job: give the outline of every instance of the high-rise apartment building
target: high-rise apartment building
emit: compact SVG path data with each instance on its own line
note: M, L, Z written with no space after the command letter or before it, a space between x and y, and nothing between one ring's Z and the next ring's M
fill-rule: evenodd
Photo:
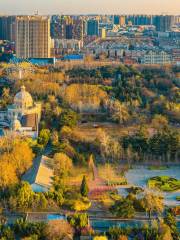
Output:
M63 27L62 29L64 30L63 37L64 35L64 39L72 39L73 37L73 20L71 16L64 16L62 23Z
M175 16L175 24L180 24L180 16Z
M126 20L125 16L120 16L119 20L119 24L120 26L124 26L126 24Z
M73 24L68 24L66 25L65 26L65 39L73 39Z
M122 15L114 15L114 24L116 25L120 25L121 26L125 25L126 21L126 17Z
M81 19L74 19L73 22L73 39L79 40L83 40L84 32L84 21Z
M115 25L119 25L120 23L120 16L118 15L114 15L114 23Z
M136 26L141 25L152 25L152 15L127 15L126 18L126 23L127 25L130 21L132 24L133 25L138 25Z
M64 23L64 16L54 15L51 18L51 22L50 26L51 32L51 38L54 39L64 39L65 37L65 31L63 21Z
M160 15L158 16L154 16L153 20L153 24L155 25L157 31L162 32L170 31L174 23L175 18L173 17L175 16L165 15Z
M84 22L80 17L74 18L73 18L70 16L52 16L51 21L51 37L54 39L70 39L83 40L84 30Z
M17 16L16 19L15 29L16 33L16 56L20 58L49 58L50 56L51 41L50 34L50 20L48 17L35 15L36 16Z
M87 35L90 36L99 36L99 20L95 19L89 19L87 22Z
M15 16L0 16L0 40L4 40L15 41Z
M135 15L134 18L134 25L152 25L152 15Z

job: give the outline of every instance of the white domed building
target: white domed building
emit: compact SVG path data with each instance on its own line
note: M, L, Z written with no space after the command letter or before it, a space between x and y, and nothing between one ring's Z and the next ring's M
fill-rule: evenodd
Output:
M30 136L33 138L37 138L38 136L38 126L41 116L41 103L34 102L31 95L26 91L25 86L22 86L20 92L17 93L14 98L14 102L12 105L8 106L7 113L7 118L10 124L11 130L12 130L19 133L23 135Z
M26 91L25 86L22 86L21 89L21 91L16 94L14 98L14 104L18 109L22 109L31 108L33 107L33 100L31 95Z

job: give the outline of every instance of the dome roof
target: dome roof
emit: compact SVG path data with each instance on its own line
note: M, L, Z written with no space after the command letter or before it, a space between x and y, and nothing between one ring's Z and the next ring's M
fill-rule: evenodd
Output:
M22 86L21 89L21 91L16 94L14 98L14 104L17 106L15 107L22 108L28 108L33 106L33 100L30 94L26 91L25 86Z

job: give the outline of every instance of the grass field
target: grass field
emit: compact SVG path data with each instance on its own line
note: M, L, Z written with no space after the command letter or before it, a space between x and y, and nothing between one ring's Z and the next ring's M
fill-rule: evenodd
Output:
M104 164L106 165L102 165L98 166L98 171L100 179L101 178L105 181L107 185L126 185L127 183L126 178L123 176L121 174L118 170L118 169L114 168L116 167L108 164Z
M76 127L73 130L79 135L87 141L92 141L96 139L98 135L98 129L103 129L108 134L113 137L118 137L126 135L128 133L133 133L136 129L137 131L137 126L133 126L124 128L124 127L118 124L112 123L103 123L95 122L93 123L88 123L80 124Z
M86 176L88 181L91 181L93 179L93 175L92 170L91 172L88 168L82 167L74 167L71 172L70 175L67 180L67 184L71 185L80 186L81 182L82 182L83 176Z

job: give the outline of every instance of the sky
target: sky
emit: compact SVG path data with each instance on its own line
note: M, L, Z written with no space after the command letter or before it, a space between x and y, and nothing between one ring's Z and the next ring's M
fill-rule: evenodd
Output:
M180 0L0 0L0 14L34 14L37 9L40 14L85 14L91 13L106 14L142 14L142 13L147 14L176 14L180 15Z

